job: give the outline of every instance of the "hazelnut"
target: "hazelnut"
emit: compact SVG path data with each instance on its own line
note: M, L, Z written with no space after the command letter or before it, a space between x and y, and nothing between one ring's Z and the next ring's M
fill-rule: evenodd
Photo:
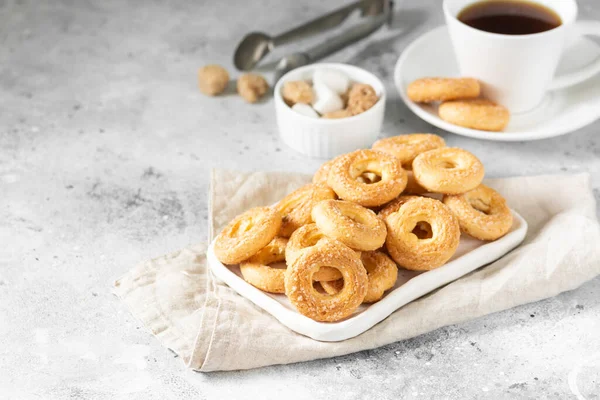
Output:
M291 106L297 103L310 104L313 102L314 96L313 90L311 86L305 81L290 81L283 84L282 94L284 101Z
M241 97L243 97L246 101L250 103L254 103L260 99L267 91L269 87L268 82L261 76L256 74L252 74L248 73L241 76L237 81L237 90Z
M218 95L224 91L228 84L229 79L229 75L226 69L218 65L213 64L201 67L198 74L199 82L199 87L201 92L207 95L212 96Z
M353 113L351 114L356 115L366 111L376 104L379 99L373 87L367 84L354 84L351 89L348 96L348 109Z
M353 115L351 111L347 109L344 109L340 110L326 113L322 116L323 118L332 119L336 119L349 117L353 116Z

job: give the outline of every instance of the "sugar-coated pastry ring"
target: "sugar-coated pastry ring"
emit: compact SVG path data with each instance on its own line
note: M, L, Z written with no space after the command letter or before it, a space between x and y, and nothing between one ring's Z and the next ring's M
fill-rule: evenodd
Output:
M483 165L479 159L471 153L463 149L447 147L443 147L422 153L416 157L413 163L413 170L414 176L419 185L431 192L447 194L460 194L471 190L477 187L483 179L485 171Z
M476 98L480 95L481 88L479 83L476 79L470 78L438 78L433 77L418 79L408 85L407 92L409 99L415 102L425 102L444 101L457 99Z
M280 237L275 237L270 243L253 256L240 264L240 271L245 281L264 291L272 293L285 293L284 281L285 269L272 267L270 265L275 263L279 263L285 261L285 251L288 239Z
M410 200L415 198L419 198L421 196L409 195L401 195L388 204L382 209L378 212L378 216L385 221L386 218L393 213L398 211L403 204Z
M390 154L398 158L401 163L403 168L408 170L412 169L412 163L415 157L423 152L446 146L443 138L435 134L423 133L410 134L402 135L380 139L373 144L372 149Z
M410 171L407 171L407 184L405 189L402 193L418 195L424 194L428 192L428 190L423 187L419 184L415 178L414 173L411 169Z
M323 267L319 269L319 270L315 272L313 276L313 280L318 282L331 280L340 279L342 275L341 274L338 269L330 267Z
M335 162L345 155L341 155L334 158L326 162L317 170L313 176L312 182L316 184L318 183L327 184L330 169ZM358 176L356 180L362 183L369 183L369 184L377 182L381 180L380 176L372 172L367 171Z
M444 102L439 107L438 112L441 119L452 124L472 129L496 132L502 131L508 124L510 120L510 113L508 109L500 105L485 99L471 99L467 100L459 100Z
M313 176L312 181L315 184L327 184L328 176L331 168L338 158L343 156L338 156L322 164Z
M422 271L434 269L443 265L452 257L458 247L460 238L460 227L457 219L447 206L440 201L425 197L418 197L406 201L396 212L389 214L385 220L388 230L388 235L386 241L386 248L393 260L405 269ZM423 239L418 237L416 227L428 232Z
M328 177L328 184L341 199L351 201L366 207L372 207L384 204L398 196L405 189L407 180L406 173L402 168L400 161L395 157L382 152L371 150L358 150L338 157L331 167ZM356 179L367 172L373 172L381 177L381 180L374 183L361 182Z
M322 242L302 253L298 259L289 267L285 276L285 292L291 302L300 313L314 320L329 322L338 321L351 315L363 301L368 289L367 273L360 260L353 251L345 247L336 246L331 247L323 243ZM313 276L316 271L325 266L335 268L339 270L344 281L344 288L334 296L318 292L313 285Z
M336 294L343 288L344 284L344 280L340 278L341 279L326 281L320 281L321 288L325 291L324 292L330 295L334 295Z
M264 247L275 237L281 226L281 215L275 208L269 207L257 207L251 209L236 217L219 233L214 242L214 252L219 261L225 264L236 264L247 259L255 254Z
M360 182L370 184L378 182L382 179L381 178L380 176L372 172L366 172L362 174L356 180Z
M336 239L352 249L363 251L368 251L375 250L381 247L385 241L386 235L386 230L385 223L372 211L352 202L337 200L327 200L319 203L313 208L312 217L320 231L329 237Z
M368 290L363 303L372 303L378 301L382 298L385 291L391 288L395 285L397 279L398 271L397 265L386 255L383 252L378 251L366 252L362 253L361 258L363 265L367 271L369 284Z
M312 223L303 226L295 231L291 236L285 251L286 262L289 267L303 252L321 242L326 242L330 247L335 245L347 247L342 243L334 239L326 237L318 228L316 224ZM313 274L313 279L317 281L329 281L341 278L341 273L337 269L329 267L324 267ZM360 252L355 252L357 258L360 257Z
M395 284L397 279L398 271L396 264L386 255L379 251L362 252L361 260L367 272L368 280L368 291L362 303L373 303L378 301L382 298L385 291L391 289ZM344 282L342 278L334 281L321 281L320 283L325 292L331 295L338 293L343 288Z
M286 196L278 203L276 207L282 216L282 223L279 235L284 237L288 237L297 229L302 226L311 222L311 212L314 205L323 200L332 199L336 198L335 192L327 186L322 184L308 184L294 191Z
M303 226L298 229L290 236L288 244L285 251L285 260L289 267L301 254L305 250L316 245L320 241L327 237L318 228L314 222Z
M485 185L481 184L475 189L460 195L448 195L444 196L443 201L457 217L462 230L471 236L481 240L495 240L505 235L511 229L513 222L513 216L504 199L499 193Z

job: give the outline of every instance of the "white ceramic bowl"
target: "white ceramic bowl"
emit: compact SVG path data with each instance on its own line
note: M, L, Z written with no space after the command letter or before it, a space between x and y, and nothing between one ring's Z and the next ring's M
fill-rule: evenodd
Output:
M329 158L361 148L369 148L381 131L384 115L386 98L384 85L376 76L365 70L351 65L335 63L317 63L295 69L284 75L275 86L274 94L277 122L281 138L288 146L305 155L315 158ZM307 117L294 111L284 102L281 92L284 83L288 81L305 80L312 80L312 76L315 70L322 68L342 71L352 82L365 83L371 85L379 97L379 101L371 108L365 112L352 117L337 119L313 118Z

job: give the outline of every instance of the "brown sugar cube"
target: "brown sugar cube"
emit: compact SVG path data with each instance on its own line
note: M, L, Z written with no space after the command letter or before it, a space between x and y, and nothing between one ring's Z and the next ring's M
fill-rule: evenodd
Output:
M366 111L375 105L379 99L373 87L367 84L357 84L359 83L353 85L348 95L348 104L347 109L354 115L356 115Z
M282 92L282 96L284 100L288 105L292 106L297 103L310 104L314 101L314 95L312 87L305 81L288 81L283 85Z
M349 112L351 111L347 109L343 109L341 110L334 111L327 113L323 114L322 118L331 119L336 119L345 118L353 116L352 112Z

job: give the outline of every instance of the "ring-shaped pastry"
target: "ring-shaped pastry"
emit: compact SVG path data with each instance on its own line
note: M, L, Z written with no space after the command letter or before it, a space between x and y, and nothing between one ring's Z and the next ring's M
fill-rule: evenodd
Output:
M385 223L373 211L351 202L339 200L327 200L319 203L313 208L312 217L320 231L329 237L336 239L352 249L363 251L368 251L375 250L381 247L385 241L386 235L386 230Z
M410 100L417 102L423 102L427 103L435 101L444 101L457 99L476 98L480 95L481 88L478 80L471 78L443 78L431 77L418 79L410 83L407 89L407 94Z
M421 196L409 195L401 195L388 204L382 209L378 212L378 216L385 221L386 218L393 213L398 211L401 206L408 201L415 198L419 198Z
M409 194L419 195L427 193L428 191L418 183L414 176L414 172L411 170L407 172L407 184L405 189L402 193Z
M264 291L272 293L285 293L284 281L285 268L278 268L269 266L276 263L280 263L285 261L285 251L288 240L281 237L276 237L256 254L240 264L240 271L245 281Z
M452 124L472 129L482 130L496 132L502 131L508 124L510 120L510 111L505 107L485 99L471 99L467 100L459 100L444 102L438 107L438 112L441 119Z
M327 185L327 181L329 173L331 166L335 163L337 159L343 156L343 155L335 158L326 162L317 170L313 176L312 182L315 184L323 184ZM366 183L370 184L375 183L381 180L380 176L373 172L365 172L356 178L356 180L362 183Z
M372 207L384 204L398 196L406 188L407 178L406 173L402 168L400 161L394 156L374 150L358 150L337 158L331 167L328 177L328 184L341 199L351 201L366 207ZM358 178L367 172L373 172L381 178L373 183L358 180Z
M337 293L342 289L344 285L344 281L340 277L340 279L328 281L321 281L319 282L324 292L330 295L333 295Z
M282 216L282 223L279 235L283 237L288 237L297 229L302 226L311 222L311 212L314 205L323 200L334 199L336 198L334 191L326 185L320 184L308 184L294 191L286 196L278 203L276 207Z
M342 243L334 239L326 237L318 228L314 222L303 226L295 231L291 236L285 251L286 262L288 266L295 262L295 261L305 250L310 248L321 242L330 242L331 246L337 245L347 247ZM341 278L341 273L337 269L329 267L323 267L314 274L313 279L317 281L331 281ZM355 252L358 258L360 256L360 252Z
M443 201L457 217L461 228L464 232L471 236L481 240L495 240L505 235L511 229L513 222L513 216L505 200L499 193L485 185L481 184L475 189L460 195L448 195L444 196Z
M483 165L479 159L471 153L463 149L457 148L444 147L424 152L417 156L413 162L413 170L414 176L419 185L431 192L447 194L460 194L471 190L477 187L483 179L485 172Z
M269 207L257 207L251 209L236 217L219 233L214 242L214 252L219 261L225 264L237 264L247 259L255 254L264 247L275 237L281 226L281 215L276 209Z
M330 170L332 166L336 161L338 159L344 155L340 155L326 162L320 166L313 176L312 183L317 184L327 184L328 177Z
M368 280L368 291L362 303L373 303L378 301L382 298L384 293L395 285L397 279L398 271L396 264L386 255L378 250L371 252L363 252L361 256L361 260L367 272ZM321 281L320 283L325 292L332 295L337 293L343 288L344 282L342 278L334 281Z
M443 138L435 134L423 133L410 134L402 135L380 139L373 144L372 149L390 154L398 158L401 163L403 168L407 170L411 170L413 161L416 156L424 152L445 146L445 142Z
M285 276L285 292L291 302L300 313L316 321L332 322L341 320L351 315L363 301L368 289L367 273L360 260L353 251L346 247L334 246L329 246L324 243L320 243L303 252L293 264L289 267ZM344 286L341 291L333 295L321 293L313 287L313 274L323 267L332 267L339 270L344 281Z
M407 201L395 212L387 216L385 220L388 230L388 235L386 241L386 247L393 260L405 269L422 271L434 269L443 265L452 257L458 247L460 238L460 227L457 219L447 206L440 201L425 197L417 197Z

